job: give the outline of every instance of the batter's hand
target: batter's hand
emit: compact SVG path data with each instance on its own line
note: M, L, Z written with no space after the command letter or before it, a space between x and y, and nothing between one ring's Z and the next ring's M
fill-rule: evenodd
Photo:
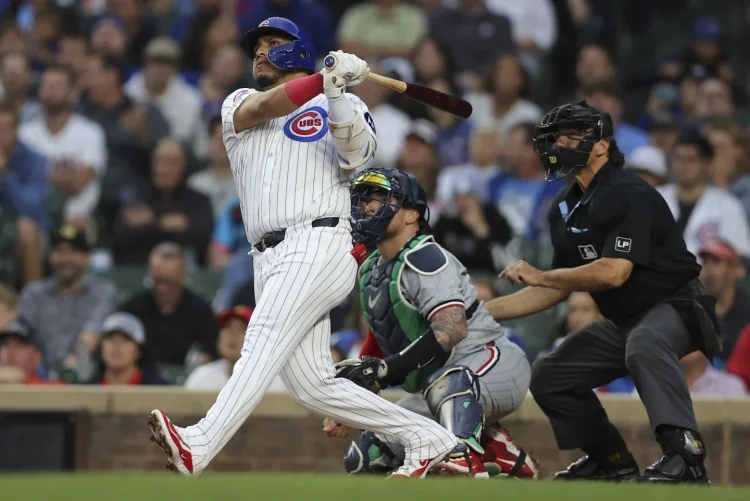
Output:
M324 94L330 98L335 98L340 96L345 92L347 87L356 86L363 82L367 76L370 70L365 61L352 54L345 53L339 50L339 51L329 53L324 60L324 67L321 73L324 78Z
M330 418L326 417L323 423L323 431L327 437L332 438L339 438L346 439L350 434L349 427Z
M499 278L505 278L512 284L523 284L529 286L537 286L541 285L542 276L542 272L526 262L521 260L512 265L507 267L500 273Z

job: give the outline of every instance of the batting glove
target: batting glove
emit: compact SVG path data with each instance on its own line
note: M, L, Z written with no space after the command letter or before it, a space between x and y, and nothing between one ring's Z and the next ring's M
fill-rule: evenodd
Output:
M365 61L352 54L345 53L339 50L335 52L329 52L328 56L324 59L324 67L321 73L324 78L323 86L326 97L334 99L343 95L347 87L356 86L363 82L366 78L370 70Z

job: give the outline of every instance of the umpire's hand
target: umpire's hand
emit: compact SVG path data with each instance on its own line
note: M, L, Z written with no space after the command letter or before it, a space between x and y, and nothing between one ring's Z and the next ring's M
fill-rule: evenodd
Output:
M542 272L526 262L521 260L512 265L507 267L500 273L499 278L505 278L512 284L523 284L529 286L542 286Z

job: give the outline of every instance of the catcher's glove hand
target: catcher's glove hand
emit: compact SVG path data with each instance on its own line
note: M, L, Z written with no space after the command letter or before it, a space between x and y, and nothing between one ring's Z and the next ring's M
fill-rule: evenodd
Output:
M375 393L379 393L381 387L379 379L379 373L384 372L385 366L384 361L375 357L365 356L360 359L349 359L336 364L337 373L336 377L348 379L354 383Z

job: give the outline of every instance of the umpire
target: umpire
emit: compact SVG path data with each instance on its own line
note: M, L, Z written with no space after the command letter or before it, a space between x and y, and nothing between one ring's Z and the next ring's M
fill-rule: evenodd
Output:
M543 117L534 134L534 147L542 160L548 182L570 176L573 181L558 194L548 216L554 253L552 270L543 272L520 260L500 274L511 283L528 285L519 292L490 301L487 306L496 320L505 320L537 313L566 299L573 291L586 291L592 295L604 318L569 335L553 353L537 360L533 366L530 389L537 403L549 418L560 449L582 449L586 455L554 476L558 479L636 480L654 482L709 483L704 465L706 453L697 425L688 388L679 363L680 358L698 349L711 359L721 348L715 314L715 300L705 294L698 278L700 267L687 248L666 203L658 192L630 171L623 169L624 158L613 137L612 118L583 102L556 107ZM641 473L618 430L611 424L593 389L625 375L632 376L664 456Z

